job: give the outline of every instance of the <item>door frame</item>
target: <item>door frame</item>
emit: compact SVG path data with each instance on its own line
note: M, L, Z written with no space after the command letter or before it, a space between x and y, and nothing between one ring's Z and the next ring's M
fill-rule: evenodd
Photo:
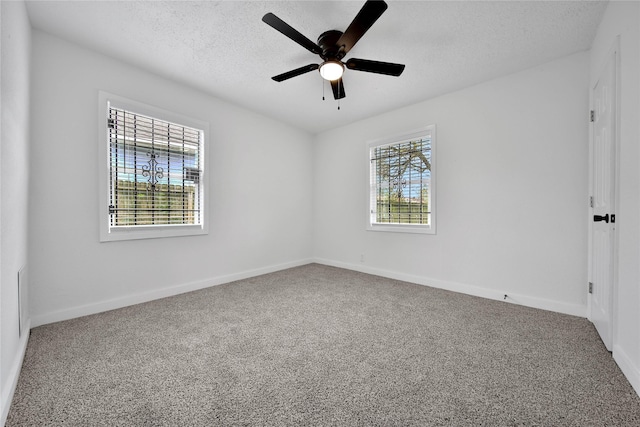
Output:
M594 111L594 89L612 56L614 56L614 70L615 86L614 91L615 101L613 105L615 109L613 127L614 125L614 153L613 153L615 165L612 176L614 188L612 210L615 215L619 210L620 190L619 186L620 162L620 108L621 104L620 81L620 36L618 34L609 50L603 63L599 64L599 70L596 77L597 80L589 82L589 109ZM616 345L617 341L618 322L616 314L618 310L618 231L619 216L617 217L616 222L612 227L611 250L611 259L612 279L610 293L611 302L610 307L611 335L611 352ZM593 209L589 200L587 212L588 216L588 282L592 284L593 262ZM594 141L593 122L589 121L589 156L588 175L589 197L593 197L594 191L593 164L594 160ZM587 289L587 319L592 321L592 295Z

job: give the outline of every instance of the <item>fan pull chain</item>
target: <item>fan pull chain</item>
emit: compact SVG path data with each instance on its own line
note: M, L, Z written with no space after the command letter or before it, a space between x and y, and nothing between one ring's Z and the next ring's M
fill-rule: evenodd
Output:
M322 99L324 102L325 98L325 81L326 80L322 79Z

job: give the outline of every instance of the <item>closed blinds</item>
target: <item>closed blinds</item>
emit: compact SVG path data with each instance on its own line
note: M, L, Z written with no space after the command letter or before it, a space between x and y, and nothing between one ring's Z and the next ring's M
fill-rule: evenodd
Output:
M371 151L372 173L372 211L374 223L399 224L430 224L430 213L431 153L431 137L428 136L404 142L373 147Z
M108 123L110 172L110 204L109 209L110 227L181 225L201 225L201 211L203 190L201 182L202 166L202 147L203 131L117 108L109 107L108 112Z

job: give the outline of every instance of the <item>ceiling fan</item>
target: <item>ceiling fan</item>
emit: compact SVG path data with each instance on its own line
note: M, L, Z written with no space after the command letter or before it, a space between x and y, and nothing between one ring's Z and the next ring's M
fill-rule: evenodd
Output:
M400 76L405 68L404 64L391 63L364 59L352 58L343 63L342 60L358 41L378 19L388 7L384 1L368 0L345 31L331 30L325 32L320 35L316 44L272 13L267 13L261 20L314 54L318 54L324 61L320 64L310 64L272 77L277 83L318 69L322 77L330 82L335 99L338 100L346 96L342 79L345 67L351 70L361 71L394 76Z

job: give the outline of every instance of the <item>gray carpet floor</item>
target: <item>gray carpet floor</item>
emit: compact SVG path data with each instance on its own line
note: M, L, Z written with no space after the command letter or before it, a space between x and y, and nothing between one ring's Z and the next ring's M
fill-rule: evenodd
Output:
M489 300L316 264L312 264L104 313L34 328L6 426L210 426L214 425L419 426L640 426L640 400L604 347L592 325L585 319Z

